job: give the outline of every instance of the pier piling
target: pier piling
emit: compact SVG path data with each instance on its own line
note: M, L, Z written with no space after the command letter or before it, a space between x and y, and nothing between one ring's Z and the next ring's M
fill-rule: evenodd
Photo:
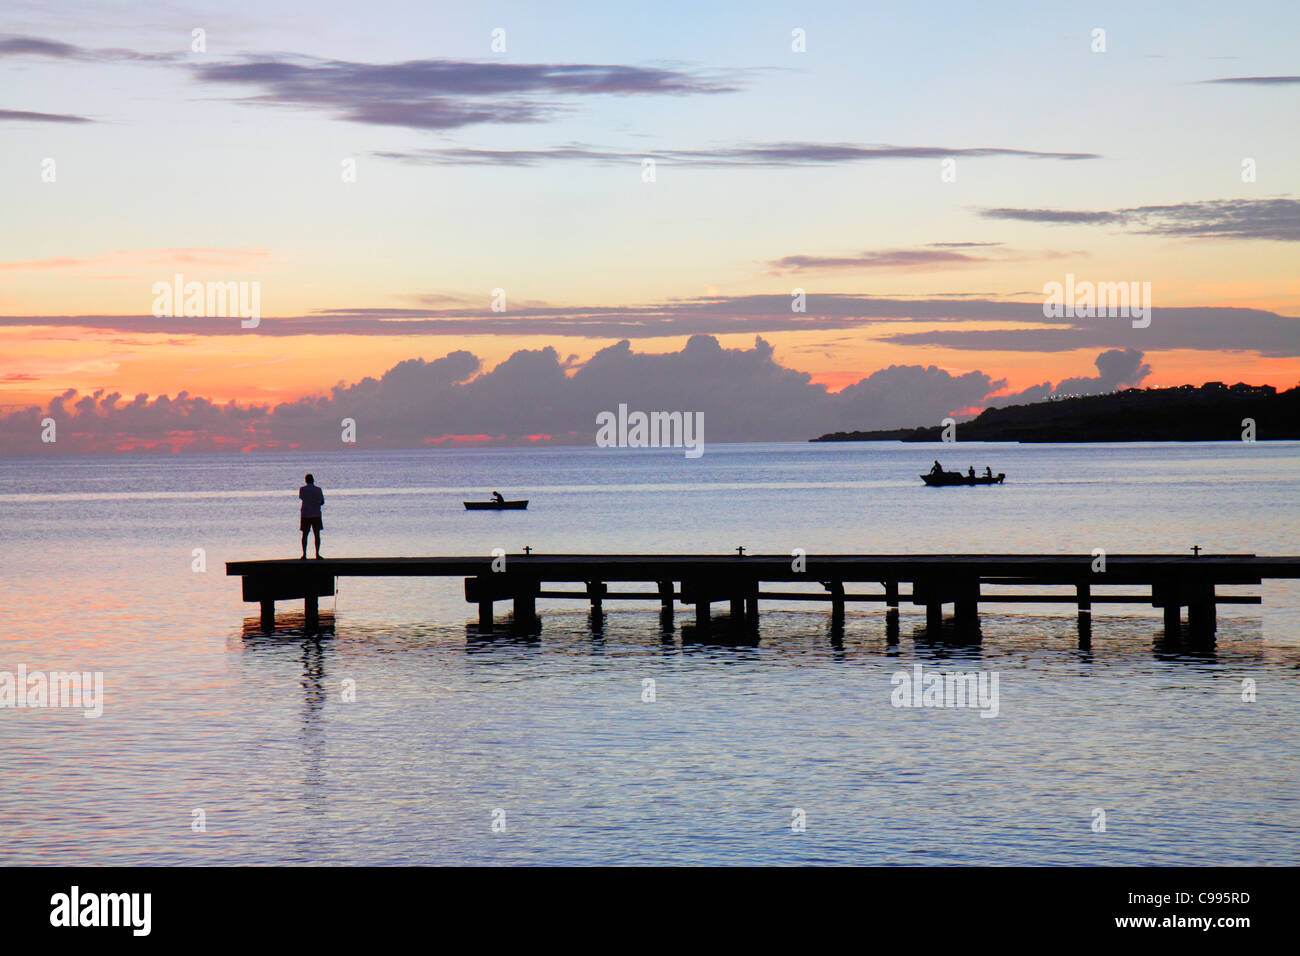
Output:
M590 602L593 619L597 618L603 614L603 601L604 597L608 592L608 587L604 582L598 581L586 581L586 592Z
M837 580L821 582L830 595L832 625L843 627L845 612L845 599L844 582Z
M1086 582L1076 583L1076 599L1078 642L1080 647L1085 649L1090 646L1092 617L1091 584Z
M660 619L661 629L672 631L674 624L674 603L675 597L673 580L658 580L657 586L660 603Z
M897 644L899 639L899 598L898 581L890 579L883 582L887 610L886 615L886 638L887 644Z
M942 602L935 600L931 600L926 603L926 626L929 631L937 631L941 629L943 613L943 607Z
M758 585L757 581L753 581L748 584L745 599L745 613L746 623L749 628L753 629L757 628L759 619L758 604Z
M955 587L954 613L956 626L965 631L977 631L979 626L978 610L980 587L978 578L960 580Z
M696 599L695 606L695 620L696 628L701 631L709 631L711 624L711 610L710 605L707 599L701 596Z

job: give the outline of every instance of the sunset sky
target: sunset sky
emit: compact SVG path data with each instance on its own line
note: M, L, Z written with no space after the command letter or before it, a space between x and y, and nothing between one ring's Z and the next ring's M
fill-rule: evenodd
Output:
M633 353L681 353L694 333L757 357L756 335L771 346L770 360L836 392L891 366L932 366L954 378L980 372L1000 395L1098 373L1098 354L1124 348L1150 372L1099 380L1102 387L1245 381L1291 388L1300 377L1300 63L1300 5L1286 2L1159 4L705 4L403 4L370 2L172 4L7 2L0 18L0 196L0 415L47 403L69 390L273 405L381 376L403 361L471 352L486 373L519 351L552 348L570 376L599 351L627 339ZM1149 329L1115 317L1061 324L1042 317L1043 286L1073 273L1079 280L1150 283L1154 313ZM255 329L229 317L153 317L154 283L184 280L259 282L262 320ZM806 290L807 312L790 311L793 289ZM805 31L806 51L792 50L793 30ZM494 289L505 290L505 311L492 311Z

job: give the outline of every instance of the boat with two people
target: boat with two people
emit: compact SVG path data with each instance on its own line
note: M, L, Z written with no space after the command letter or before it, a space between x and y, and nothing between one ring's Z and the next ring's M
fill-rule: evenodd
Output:
M1005 473L992 474L991 468L986 466L985 472L982 476L976 474L972 465L965 474L958 471L945 471L936 459L929 473L920 475L924 483L930 487L984 485L1003 484L1005 477Z

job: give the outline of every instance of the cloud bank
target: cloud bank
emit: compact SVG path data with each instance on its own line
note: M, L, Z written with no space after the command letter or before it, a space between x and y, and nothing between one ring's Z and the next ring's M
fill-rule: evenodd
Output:
M775 362L772 346L759 337L752 348L724 349L715 338L693 336L681 350L665 354L636 353L625 340L602 350L571 373L554 348L519 351L490 371L469 351L456 351L434 361L404 360L379 377L335 386L329 395L271 406L218 405L187 393L155 398L100 392L83 397L70 390L52 401L47 409L27 408L0 417L0 455L194 450L339 449L343 418L355 419L358 448L421 448L459 435L517 444L541 436L562 443L594 443L596 414L626 403L631 409L704 412L706 441L803 440L827 431L886 428L938 423L947 415L980 406L1006 385L977 370L957 375L933 366L893 366L877 371L835 394L812 382L809 375ZM1139 353L1108 353L1098 358L1099 377L1062 382L1057 389L1106 391L1147 374ZM56 442L46 445L40 441L45 417L55 419Z
M1049 381L1010 395L993 397L984 402L988 406L1002 406L1031 403L1060 397L1103 394L1139 385L1151 374L1151 366L1143 361L1144 353L1136 349L1115 349L1101 353L1095 361L1099 375L1064 379L1054 386Z

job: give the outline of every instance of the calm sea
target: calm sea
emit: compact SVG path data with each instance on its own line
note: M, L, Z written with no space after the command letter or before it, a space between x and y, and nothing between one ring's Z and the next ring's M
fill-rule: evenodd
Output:
M1283 554L1300 551L1300 443L1093 446L711 445L698 461L674 451L557 448L113 458L0 459L0 671L102 671L103 716L58 709L0 709L0 863L423 863L1300 864L1300 586L1266 583L1263 606L1225 606L1214 651L1185 654L1163 642L1158 611L1138 606L1098 607L1091 651L1077 648L1072 608L1026 605L982 608L982 642L968 646L925 640L916 610L904 605L899 644L889 646L880 609L851 610L839 641L821 605L765 605L756 646L698 644L660 629L656 606L608 604L604 634L593 634L585 605L542 602L539 640L474 640L460 580L343 579L321 610L337 632L318 641L301 636L301 602L283 604L277 634L261 636L225 560L297 555L297 485L312 470L325 491L325 554L334 556L535 551L968 552L1214 551ZM892 676L918 663L927 669L999 675L999 711L892 706ZM1005 470L1005 487L925 489L917 477L938 456L947 467ZM465 513L459 501L496 491L532 500L525 513Z

